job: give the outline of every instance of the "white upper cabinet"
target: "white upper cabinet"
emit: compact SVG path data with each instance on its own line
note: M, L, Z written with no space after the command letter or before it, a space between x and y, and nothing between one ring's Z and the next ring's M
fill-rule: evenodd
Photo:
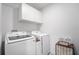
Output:
M40 11L32 7L27 4L21 4L21 9L20 10L21 14L20 12L21 19L19 20L24 20L33 22L38 23L42 23L42 16L41 18L42 15Z

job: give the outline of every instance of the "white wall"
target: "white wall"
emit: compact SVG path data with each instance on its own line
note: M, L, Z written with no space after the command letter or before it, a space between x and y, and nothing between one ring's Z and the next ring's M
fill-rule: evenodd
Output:
M6 4L2 4L2 34L4 38L4 35L8 32L9 32L14 29L16 29L20 31L26 31L39 30L40 25L35 23L28 22L26 21L27 22L23 21L25 22L20 22L19 18L20 20L19 15L19 8L14 7L10 7L12 6ZM4 42L4 39L3 40Z
M1 22L2 16L1 18L2 10L2 4L0 4L0 52L1 50L1 41L2 43L1 37L1 33L2 35L1 30Z
M6 37L4 37L7 32L10 32L13 28L13 8L10 7L2 4L2 29L3 41L6 40L4 38Z
M46 8L44 8L42 12L43 12L43 18L44 22L43 20L44 23L40 29L42 32L46 32L50 35L51 43L51 48L50 46L52 54L55 54L55 50L54 47L55 49L55 44L58 39L58 38L65 37L71 37L73 42L74 42L74 43L76 47L78 55L79 53L79 45L78 47L79 43L79 34L78 36L79 32L79 4L75 3L77 4L54 4L50 5Z

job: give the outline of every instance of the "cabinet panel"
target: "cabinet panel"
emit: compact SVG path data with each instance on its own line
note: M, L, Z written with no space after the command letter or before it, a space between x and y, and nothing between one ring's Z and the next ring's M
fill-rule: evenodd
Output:
M21 17L22 19L20 20L25 20L34 22L39 23L43 23L41 21L43 20L41 19L42 17L41 18L42 15L40 11L26 4L21 4L21 8L20 13L21 11Z
M36 43L35 45L35 39L29 39L31 40L27 40L26 43L26 51L27 55L35 55L36 53L35 49L36 47L35 48Z

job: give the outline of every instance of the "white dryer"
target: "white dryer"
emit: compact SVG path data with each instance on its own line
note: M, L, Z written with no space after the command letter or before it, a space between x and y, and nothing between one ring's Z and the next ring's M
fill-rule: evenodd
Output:
M45 33L42 33L38 31L32 31L32 36L33 34L36 38L36 54L39 55L48 55L50 52L50 44L49 35Z
M8 33L6 34L5 43L5 54L8 55L35 55L35 37L27 34L26 32L10 32L12 33Z

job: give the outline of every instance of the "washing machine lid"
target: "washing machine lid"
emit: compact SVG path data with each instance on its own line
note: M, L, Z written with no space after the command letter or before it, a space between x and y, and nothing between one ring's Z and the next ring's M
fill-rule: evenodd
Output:
M39 31L32 31L32 34L37 36L41 36L48 35L47 33L43 33Z
M13 32L11 33L7 33L6 37L7 43L17 42L18 41L27 40L33 38L33 36L29 35L25 32Z
M29 35L19 35L21 36L18 35L16 36L9 37L8 36L9 40L14 40L21 39L29 37L32 37Z

